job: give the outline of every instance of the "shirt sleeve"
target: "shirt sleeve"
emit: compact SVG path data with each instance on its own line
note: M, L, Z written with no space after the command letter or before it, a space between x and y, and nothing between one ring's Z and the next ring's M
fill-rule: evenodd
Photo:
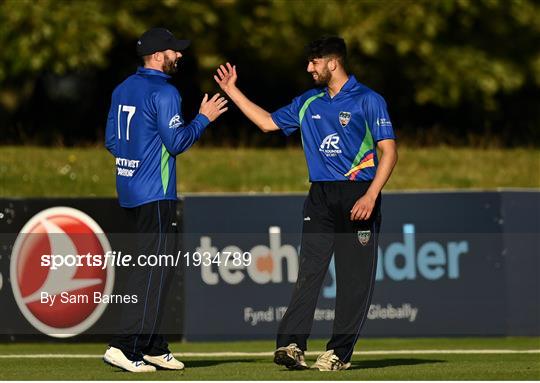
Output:
M395 136L385 100L379 94L372 94L366 98L364 106L366 113L367 122L371 130L371 132L375 142L377 142L386 139L395 139Z
M300 97L296 97L290 104L279 109L272 113L271 116L275 124L282 130L284 134L288 136L300 127L299 110L300 112Z
M105 135L105 146L109 152L116 156L117 154L117 142L116 125L114 109L118 107L113 103L114 95L111 99L111 103L107 119Z
M210 122L206 116L199 114L187 125L185 125L181 109L181 98L179 92L173 86L167 87L156 95L156 104L158 132L167 151L174 156L183 152L192 146L199 138L206 127Z

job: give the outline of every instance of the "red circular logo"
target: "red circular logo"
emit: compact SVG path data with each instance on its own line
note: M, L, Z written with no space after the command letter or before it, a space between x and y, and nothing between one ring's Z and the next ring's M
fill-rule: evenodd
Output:
M95 299L95 293L98 297L112 293L114 281L114 267L110 261L104 269L98 259L105 263L104 255L111 250L107 237L97 223L85 213L69 207L54 207L42 211L30 219L21 230L15 242L11 258L10 272L12 288L16 302L26 319L38 330L53 337L69 337L84 332L99 319L107 304Z

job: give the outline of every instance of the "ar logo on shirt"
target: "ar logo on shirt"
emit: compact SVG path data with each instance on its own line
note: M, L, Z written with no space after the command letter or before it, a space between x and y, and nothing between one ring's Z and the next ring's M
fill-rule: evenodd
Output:
M351 118L351 114L350 112L340 111L339 114L339 121L342 127L346 127L349 122Z
M169 123L169 127L170 129L174 129L177 128L183 124L183 122L179 114L176 114L170 119Z

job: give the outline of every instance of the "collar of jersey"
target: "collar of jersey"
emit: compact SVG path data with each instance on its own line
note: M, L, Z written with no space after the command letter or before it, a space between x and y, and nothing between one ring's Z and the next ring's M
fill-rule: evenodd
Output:
M142 67L138 67L137 70L137 74L148 75L153 75L162 77L168 79L172 77L158 70Z
M350 75L347 81L342 87L338 94L334 96L334 99L338 96L344 92L348 92L352 90L358 83L354 75ZM325 88L326 95L330 98L331 98L329 93L328 91L328 87Z

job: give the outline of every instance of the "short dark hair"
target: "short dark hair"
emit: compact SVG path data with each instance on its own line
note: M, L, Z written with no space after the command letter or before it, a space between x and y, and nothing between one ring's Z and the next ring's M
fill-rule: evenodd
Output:
M345 63L347 52L346 45L344 39L338 36L324 36L307 44L305 48L308 61L309 60L330 56L334 56L338 58L343 65Z

